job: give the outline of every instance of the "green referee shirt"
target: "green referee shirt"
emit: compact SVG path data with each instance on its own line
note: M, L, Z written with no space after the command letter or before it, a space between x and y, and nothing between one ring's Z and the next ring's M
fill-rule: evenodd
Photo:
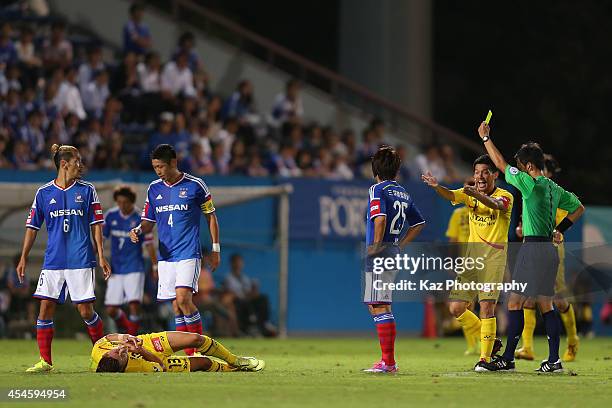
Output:
M555 226L555 218L558 207L571 213L575 211L581 204L578 198L572 193L565 190L550 179L543 176L539 176L534 179L528 173L520 171L518 168L507 165L505 169L505 176L506 182L514 186L521 192L523 207L522 213L523 233L524 236L536 236L551 237Z

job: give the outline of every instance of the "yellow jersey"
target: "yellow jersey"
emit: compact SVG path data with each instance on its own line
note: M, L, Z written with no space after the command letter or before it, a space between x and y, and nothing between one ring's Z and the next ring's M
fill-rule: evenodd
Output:
M190 363L188 357L176 356L172 355L173 351L168 341L166 332L137 335L137 337L143 340L143 348L152 353L164 361L169 371L182 372L186 372L190 371ZM124 372L163 372L162 367L157 363L145 360L140 354L128 352L129 360ZM105 336L95 343L92 349L90 371L96 371L98 363L105 353L119 345L121 343L108 341Z
M469 212L467 206L463 206L454 210L449 221L448 227L446 232L446 236L456 242L463 243L468 242L470 232L469 221Z
M453 205L465 204L468 209L469 219L469 236L467 242L474 243L485 243L489 247L497 249L505 249L508 238L508 232L510 224L513 201L513 197L511 193L501 188L497 187L490 195L491 198L499 200L503 203L505 208L501 210L489 208L480 202L475 198L464 193L462 188L454 190L450 190L454 193Z

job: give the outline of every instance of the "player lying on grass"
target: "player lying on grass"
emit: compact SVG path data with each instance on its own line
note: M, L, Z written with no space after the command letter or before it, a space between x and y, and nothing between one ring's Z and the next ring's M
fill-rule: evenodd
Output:
M437 179L429 173L422 175L422 180L436 191L438 195L454 204L465 204L468 208L470 232L467 241L465 257L476 259L480 257L486 259L486 268L480 271L476 268L457 275L457 282L502 283L506 265L508 234L513 204L513 197L511 193L495 185L499 172L489 155L482 155L473 162L474 177L474 185L467 184L462 188L450 190L439 184ZM473 369L479 372L489 371L485 363L491 362L491 357L501 346L500 341L494 352L497 328L495 313L495 307L499 297L499 291L453 290L449 296L449 310L458 320L464 329L472 336L479 336L481 344L480 360ZM470 304L477 296L480 306L480 316L476 316L469 308Z
M102 338L94 344L91 355L91 363L90 370L98 372L177 372L207 371L211 372L230 371L261 371L265 366L265 362L254 357L245 357L237 356L232 353L219 342L205 335L175 331L167 331L133 336L126 334L109 334ZM190 357L173 355L178 351L190 348L195 349L203 356Z

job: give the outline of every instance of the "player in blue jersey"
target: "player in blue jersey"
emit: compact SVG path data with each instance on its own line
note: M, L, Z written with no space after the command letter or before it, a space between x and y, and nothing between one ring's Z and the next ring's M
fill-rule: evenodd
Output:
M37 340L41 357L39 362L25 371L30 372L44 372L52 370L51 345L54 332L53 320L56 304L63 304L68 294L84 320L93 344L104 335L102 321L93 309L96 261L92 241L93 237L99 265L103 270L104 278L108 279L111 274L111 267L104 258L102 230L103 212L94 186L80 179L84 167L78 150L72 146L53 144L52 149L54 163L58 171L56 179L44 185L37 190L26 224L26 229L21 257L16 271L20 282L24 281L28 255L37 237L37 231L46 223L48 240L42 269L34 296L40 299L40 308L37 323Z
M143 241L136 243L131 242L129 235L130 231L141 223L141 213L135 206L136 194L132 188L126 185L117 186L113 194L113 198L117 206L112 208L106 213L103 231L104 238L110 240L111 246L111 266L114 274L109 278L104 302L108 314L122 331L126 331L131 335L136 335L139 327L140 315L140 304L143 298L145 275L145 266L142 253L143 247L143 242L152 261L152 273L156 276L157 261L152 234L148 234ZM121 307L127 303L129 312L129 318L124 312Z
M197 292L201 261L200 228L200 217L203 212L207 222L212 243L211 270L215 270L220 261L219 229L213 201L207 186L201 179L178 170L176 153L173 147L167 144L161 144L154 149L151 155L153 169L160 178L149 185L145 204L142 213L142 223L130 232L130 236L133 242L139 242L139 235L150 233L157 224L159 242L158 273L159 277L157 301L172 301L175 316L176 330L202 334L202 325L199 312L192 299L192 295ZM188 355L194 350L187 350Z
M364 293L364 303L367 304L376 326L382 353L382 359L364 372L389 373L396 372L398 368L395 361L394 350L396 327L391 308L392 293L384 284L393 282L397 273L395 270L386 270L381 273L376 273L373 267L379 258L393 258L400 253L400 249L416 238L426 223L411 197L401 185L395 180L401 165L401 160L395 149L383 145L372 158L372 169L376 182L369 190L368 212L366 216L366 244L367 248Z

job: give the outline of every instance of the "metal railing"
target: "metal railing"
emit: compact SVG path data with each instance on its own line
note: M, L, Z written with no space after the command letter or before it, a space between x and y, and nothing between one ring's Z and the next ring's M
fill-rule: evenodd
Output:
M240 49L255 55L274 67L281 67L304 82L330 93L332 97L356 107L366 114L379 116L392 127L418 136L416 142L424 142L438 140L451 143L466 150L479 153L483 151L480 144L448 128L408 110L402 106L375 93L365 87L258 34L225 17L189 0L171 0L171 13L176 20L192 22L199 28L207 32L213 32L232 43Z

